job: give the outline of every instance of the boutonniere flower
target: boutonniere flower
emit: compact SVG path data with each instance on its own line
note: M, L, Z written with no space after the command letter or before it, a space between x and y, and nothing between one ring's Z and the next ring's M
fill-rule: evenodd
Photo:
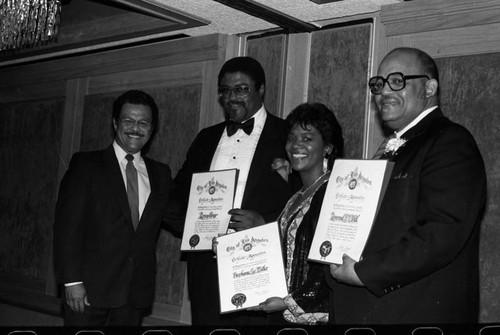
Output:
M385 149L385 154L390 154L394 155L398 149L404 145L407 141L406 139L402 138L394 137L387 142Z
M292 171L291 165L288 160L281 158L275 158L272 163L271 167L274 171L278 172L283 179L287 182L288 182L288 176Z

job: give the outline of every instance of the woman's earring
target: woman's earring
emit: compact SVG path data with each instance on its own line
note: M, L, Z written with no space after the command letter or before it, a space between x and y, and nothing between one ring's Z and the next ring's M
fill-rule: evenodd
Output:
M328 160L329 154L327 152L324 154L323 165L323 173L326 173L328 169Z

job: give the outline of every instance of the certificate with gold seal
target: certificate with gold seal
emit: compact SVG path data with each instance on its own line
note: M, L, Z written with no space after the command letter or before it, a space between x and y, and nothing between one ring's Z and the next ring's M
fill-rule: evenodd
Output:
M288 294L278 226L277 221L260 226L218 237L217 254L218 275L220 298L220 313L234 312L255 306L271 297L284 297Z
M181 251L195 251L212 250L212 239L227 232L230 219L228 212L233 206L235 191L237 183L238 173L238 169L227 169L193 174L191 183L188 206L181 245Z
M394 163L387 160L363 160L337 159L335 163L330 176L317 225L308 257L311 260L326 263L342 264L342 255L346 254L355 260L359 261L370 232L389 180Z

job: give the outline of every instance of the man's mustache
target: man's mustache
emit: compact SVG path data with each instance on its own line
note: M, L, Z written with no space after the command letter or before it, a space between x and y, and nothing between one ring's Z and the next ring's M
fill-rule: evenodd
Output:
M125 135L130 136L128 135L143 137L144 135L143 133L135 131L127 131L126 133L125 131Z
M227 102L226 105L244 105L244 102L243 101L235 100L231 100Z

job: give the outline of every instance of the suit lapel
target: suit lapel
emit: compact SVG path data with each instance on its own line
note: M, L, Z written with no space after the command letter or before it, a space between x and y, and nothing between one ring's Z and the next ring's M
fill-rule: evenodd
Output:
M209 171L211 166L212 160L223 133L226 127L224 122L214 127L209 135L212 140L207 140L203 149L200 153L199 161L201 169L196 172L205 171Z
M132 228L132 223L130 210L127 197L126 188L124 183L123 178L114 150L112 146L109 146L103 153L103 169L106 180L108 183L111 193L113 200L114 198L122 210L130 225Z
M443 115L440 109L438 108L437 108L429 114L413 127L407 131L407 133L402 136L404 138L408 141L410 141L419 136L420 136L426 132L426 131L436 118L442 117Z
M396 152L395 156L399 155L404 152L411 142L423 135L437 118L444 117L440 109L436 108L413 127L406 132L406 133L401 136L408 142L403 146Z
M155 202L155 199L158 193L159 178L156 170L151 162L147 158L143 157L145 162L149 180L150 188L151 191L140 219L139 224L137 230L140 227L142 222L147 222L148 218L153 212L154 208L152 207Z
M269 113L268 114L263 129L256 147L254 155L252 160L242 201L242 208L246 201L246 198L250 195L260 179L262 173L266 168L271 169L271 166L265 166L266 164L270 164L268 159L266 159L268 151L268 144L274 141L280 142L276 138L276 133L274 132L275 126L274 121Z

